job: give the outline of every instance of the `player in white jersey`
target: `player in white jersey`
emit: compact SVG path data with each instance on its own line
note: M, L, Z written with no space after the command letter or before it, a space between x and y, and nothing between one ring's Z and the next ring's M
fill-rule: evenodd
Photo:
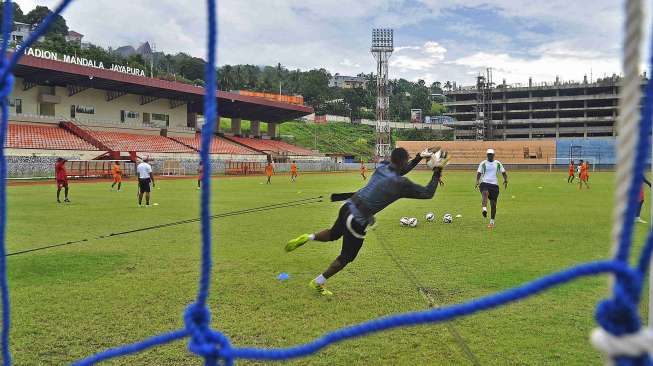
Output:
M138 194L138 203L142 208L142 204L143 194L146 198L146 207L150 207L150 192L151 190L150 185L155 186L154 178L151 165L148 163L150 159L146 157L137 167L138 183L139 187Z
M499 196L498 173L501 172L503 179L504 188L507 188L508 180L506 171L502 163L494 159L495 153L493 149L488 149L486 153L487 155L487 159L480 163L477 172L476 183L475 188L479 188L482 195L482 213L483 217L487 217L487 201L489 197L491 208L491 219L488 228L493 228L495 223L496 209L498 197Z

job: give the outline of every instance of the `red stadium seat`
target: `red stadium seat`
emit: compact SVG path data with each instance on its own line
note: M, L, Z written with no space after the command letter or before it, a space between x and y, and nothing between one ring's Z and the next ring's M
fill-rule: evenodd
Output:
M59 150L71 150L94 151L98 149L81 138L57 126L18 124L9 124L7 134L7 142L6 146L9 148L28 149Z
M169 138L157 135L144 135L119 132L86 130L91 136L110 148L115 151L128 151L147 152L170 153L194 153L194 150Z
M244 155L260 154L258 152L232 142L217 136L213 138L210 151L210 154L221 154ZM173 137L173 139L193 148L198 151L200 150L201 142L199 133L192 137Z
M268 140L237 137L229 137L234 141L251 148L269 153L288 155L309 156L316 155L313 151L281 141L275 140Z

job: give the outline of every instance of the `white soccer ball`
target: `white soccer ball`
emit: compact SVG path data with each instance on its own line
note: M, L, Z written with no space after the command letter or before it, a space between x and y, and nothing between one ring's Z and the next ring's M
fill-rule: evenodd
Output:
M417 226L418 222L417 218L410 218L409 221L409 226L414 228L415 227Z
M443 217L443 222L446 223L451 223L453 222L453 218L452 215L447 213Z
M425 215L425 219L428 221L432 221L436 218L435 217L434 213L430 212L429 212Z
M402 217L400 220L400 225L403 226L409 226L410 222L410 219L407 217Z

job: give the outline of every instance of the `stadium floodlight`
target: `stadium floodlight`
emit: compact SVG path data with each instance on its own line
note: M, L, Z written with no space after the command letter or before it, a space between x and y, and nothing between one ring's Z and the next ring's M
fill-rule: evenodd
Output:
M372 34L372 43L371 52L394 52L393 37L393 29L388 29L382 28L380 29L373 29Z
M371 52L377 62L377 96L376 117L377 121L376 140L376 156L378 160L389 156L391 141L391 135L388 121L389 103L389 89L388 72L389 58L394 50L393 39L394 29L380 28L372 30L372 41Z

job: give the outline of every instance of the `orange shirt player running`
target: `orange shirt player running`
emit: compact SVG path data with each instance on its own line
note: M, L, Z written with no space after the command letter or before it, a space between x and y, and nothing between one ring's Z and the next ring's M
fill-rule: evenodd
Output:
M112 169L113 178L113 182L111 186L112 190L116 184L118 185L117 189L118 193L121 189L122 174L122 170L118 161L115 161L113 166Z
M585 183L586 188L590 188L589 183L588 185L589 173L589 166L587 162L584 162L580 164L579 189L582 189L583 183Z
M568 183L572 183L575 177L575 166L573 160L571 160L569 165L568 176Z
M367 170L367 169L364 163L361 160L360 171L360 175L362 176L363 180L365 180L367 179L365 174Z
M267 183L265 184L271 184L271 178L273 174L273 168L271 163L269 161L265 169L265 173L267 177Z
M294 183L298 175L298 171L296 163L296 161L293 161L291 164L290 168L291 176L291 181Z

